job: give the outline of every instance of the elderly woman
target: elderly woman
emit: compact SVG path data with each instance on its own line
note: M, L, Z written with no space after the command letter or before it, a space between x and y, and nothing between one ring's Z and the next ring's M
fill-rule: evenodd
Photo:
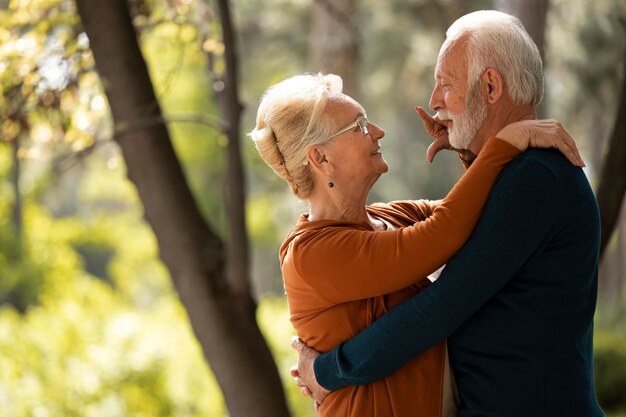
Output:
M478 219L493 184L502 167L530 145L559 147L573 161L578 161L577 152L567 133L559 129L556 135L552 124L535 121L519 122L504 129L495 138L491 138L468 170L443 201L418 200L366 205L368 193L379 177L389 169L379 143L385 131L369 121L362 106L343 92L341 79L333 75L299 75L280 82L267 90L258 109L256 126L250 135L264 161L289 184L293 193L310 204L309 213L302 214L280 249L280 258L291 321L299 337L312 347L324 353L359 332L394 306L429 285L428 275L442 266L467 240ZM364 386L347 387L330 394L319 409L321 416L419 416L438 417L443 414L443 398L451 392L450 376L446 366L446 347L443 341L386 378ZM534 143L528 144L528 131L532 132Z

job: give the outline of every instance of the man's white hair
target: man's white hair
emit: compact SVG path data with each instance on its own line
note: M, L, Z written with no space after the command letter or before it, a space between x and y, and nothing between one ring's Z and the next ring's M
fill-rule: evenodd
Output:
M485 70L490 67L498 70L504 78L509 95L515 103L537 105L541 102L544 91L544 80L541 56L537 47L519 19L509 14L491 10L484 10L470 13L461 17L452 24L446 32L447 42L466 36L468 37L467 51L468 65L468 85L472 85L479 80Z

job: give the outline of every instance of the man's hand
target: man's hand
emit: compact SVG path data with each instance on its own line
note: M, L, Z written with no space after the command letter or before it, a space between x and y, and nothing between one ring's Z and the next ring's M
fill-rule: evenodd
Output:
M442 150L452 150L458 152L461 158L467 161L473 160L476 156L471 152L467 150L453 148L449 142L447 121L441 120L436 115L433 117L421 107L417 105L416 112L421 119L424 127L428 134L435 139L428 148L426 157L428 162L432 163L436 154Z
M294 378L295 383L299 386L301 391L304 395L312 397L316 402L316 410L321 405L330 392L318 384L314 372L313 365L315 360L321 353L311 348L300 339L294 336L291 340L291 346L297 350L299 357L298 364L290 369L290 373Z

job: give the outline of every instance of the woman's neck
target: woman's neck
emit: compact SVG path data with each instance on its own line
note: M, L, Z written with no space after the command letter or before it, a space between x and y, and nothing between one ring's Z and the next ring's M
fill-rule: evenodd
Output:
M386 230L387 226L384 222L370 215L366 209L365 198L351 200L343 199L326 194L326 197L322 198L313 196L310 200L310 210L308 218L310 221L317 220L330 220L369 224L375 230Z
M337 201L334 199L318 199L312 198L310 201L310 209L309 220L330 220L356 222L369 222L369 217L365 206L365 202L355 202Z

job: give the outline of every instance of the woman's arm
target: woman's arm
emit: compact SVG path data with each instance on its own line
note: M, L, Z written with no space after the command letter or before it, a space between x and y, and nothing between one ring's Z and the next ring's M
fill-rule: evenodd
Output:
M407 227L392 231L378 232L347 227L343 228L330 227L303 234L289 243L281 252L289 254L291 264L283 270L286 283L289 286L290 274L289 268L293 268L314 289L331 304L372 297L392 292L407 287L443 265L468 239L480 215L493 184L501 169L527 146L522 141L544 147L556 147L564 153L572 153L571 137L555 122L535 121L523 121L514 124L501 132L514 145L497 138L489 139L472 165L447 196L436 208L430 218ZM528 133L531 126L535 126L533 133ZM524 135L515 134L519 129Z
M493 138L488 140L481 154L441 203L437 205L430 217L411 226L384 232L377 232L349 227L329 227L305 233L292 240L282 252L288 253L283 270L286 286L290 285L290 267L331 304L345 302L385 294L407 287L443 265L468 239L479 217L493 184L502 168L521 152L517 148L501 140Z

